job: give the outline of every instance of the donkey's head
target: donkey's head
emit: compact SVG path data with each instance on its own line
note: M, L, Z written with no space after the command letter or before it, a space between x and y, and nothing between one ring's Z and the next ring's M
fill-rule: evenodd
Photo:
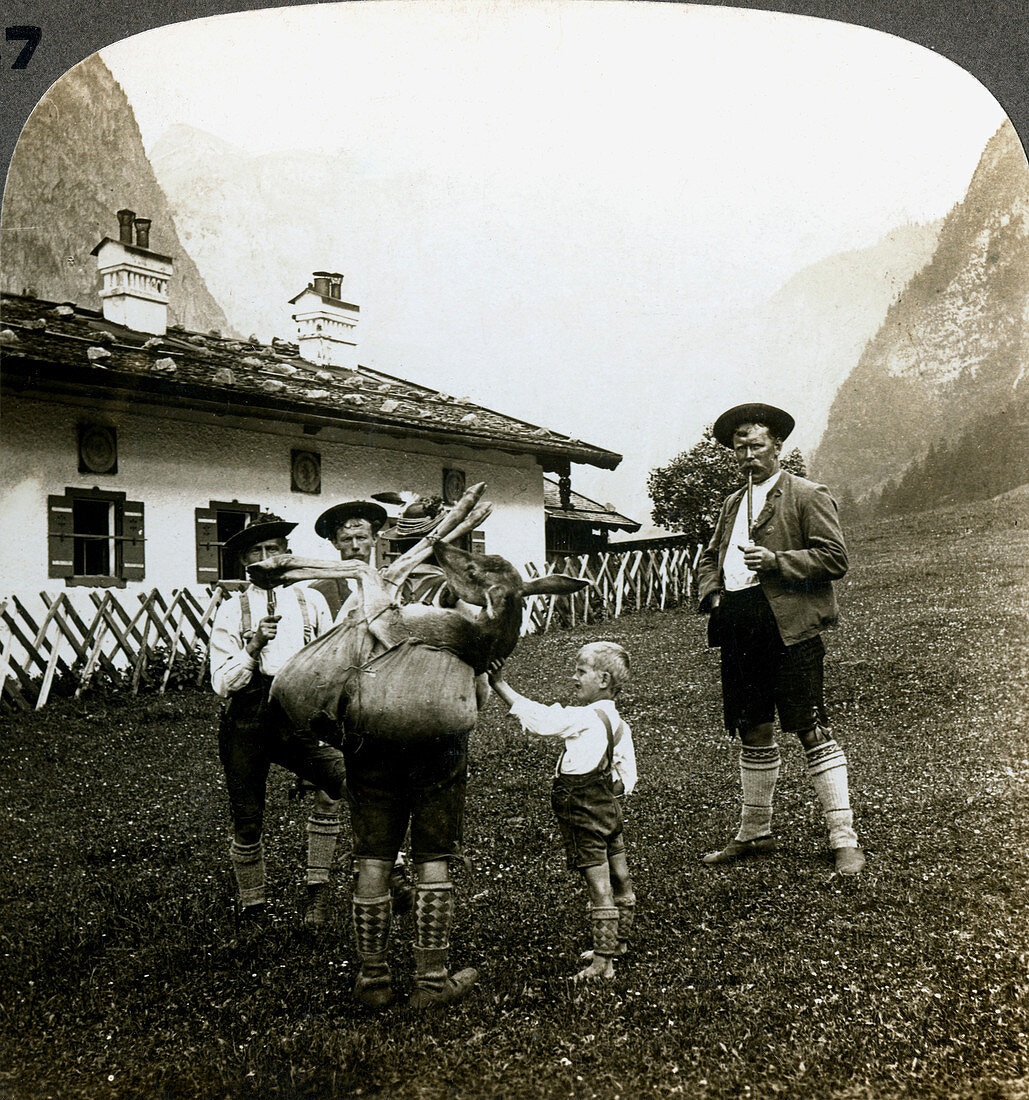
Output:
M535 594L570 594L589 586L590 582L560 574L552 574L526 581L508 561L498 555L488 555L462 550L448 543L437 542L434 547L435 558L445 574L449 586L459 601L466 605L464 612L481 630L484 649L488 649L490 658L506 658L514 649L520 634L522 613L527 596ZM475 614L473 607L482 608Z

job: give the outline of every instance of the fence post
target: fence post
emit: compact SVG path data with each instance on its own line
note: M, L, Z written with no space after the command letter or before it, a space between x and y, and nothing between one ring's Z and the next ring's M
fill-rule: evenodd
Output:
M10 670L10 657L13 646L13 632L8 624L0 618L0 636L3 640L0 646L0 698L2 698L4 686ZM6 599L0 603L0 617L6 609Z
M185 614L184 609L180 607L179 612L179 619L175 626L170 646L167 664L160 687L159 692L164 695L177 654L179 642L185 621ZM166 616L166 623L177 605L182 599L184 594L184 589L180 589L176 593L173 589L173 598Z
M35 706L36 711L41 709L47 701L51 688L59 655L60 641L60 636L59 632L52 645L43 680ZM35 644L37 648L41 647L49 625L59 609L65 594L62 591L48 611L38 634Z
M204 629L213 618L215 612L226 594L226 590L218 583L215 588L210 602L200 622L200 630ZM196 680L197 687L201 685L207 672L211 637L208 631Z

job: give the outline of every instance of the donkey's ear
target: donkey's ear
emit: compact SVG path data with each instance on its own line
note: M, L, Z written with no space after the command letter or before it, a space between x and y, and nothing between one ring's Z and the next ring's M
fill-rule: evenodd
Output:
M591 586L591 581L570 577L563 574L550 574L542 577L532 579L524 582L521 588L522 595L549 594L566 595Z

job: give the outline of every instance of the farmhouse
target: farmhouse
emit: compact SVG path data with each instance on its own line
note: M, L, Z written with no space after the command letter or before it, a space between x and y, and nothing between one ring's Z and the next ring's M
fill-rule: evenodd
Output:
M330 548L314 534L314 520L331 503L387 490L407 490L453 500L467 484L485 480L495 508L475 542L502 553L517 565L543 561L545 549L545 472L556 475L558 503L569 500L572 463L614 469L621 455L357 364L358 306L343 300L343 275L321 271L291 301L298 327L295 342L274 339L270 345L167 327L168 282L173 262L150 247L148 221L120 210L118 239L105 238L93 249L102 283L100 312L42 299L31 293L3 296L2 330L3 460L0 480L7 531L0 562L5 591L61 586L169 588L240 576L237 563L227 560L222 544L261 509L299 523L291 542L296 553L325 557Z
M611 533L617 531L638 532L641 524L617 512L612 506L601 504L574 491L552 478L544 477L544 491L546 522L546 548L548 561L567 555L579 555L605 551L611 548L609 541Z

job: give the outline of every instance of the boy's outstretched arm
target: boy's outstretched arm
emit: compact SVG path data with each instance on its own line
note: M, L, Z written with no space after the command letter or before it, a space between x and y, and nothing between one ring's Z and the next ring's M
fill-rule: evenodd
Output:
M509 708L513 706L518 696L509 686L503 678L503 661L498 659L491 662L488 668L487 673L490 685L498 696Z

